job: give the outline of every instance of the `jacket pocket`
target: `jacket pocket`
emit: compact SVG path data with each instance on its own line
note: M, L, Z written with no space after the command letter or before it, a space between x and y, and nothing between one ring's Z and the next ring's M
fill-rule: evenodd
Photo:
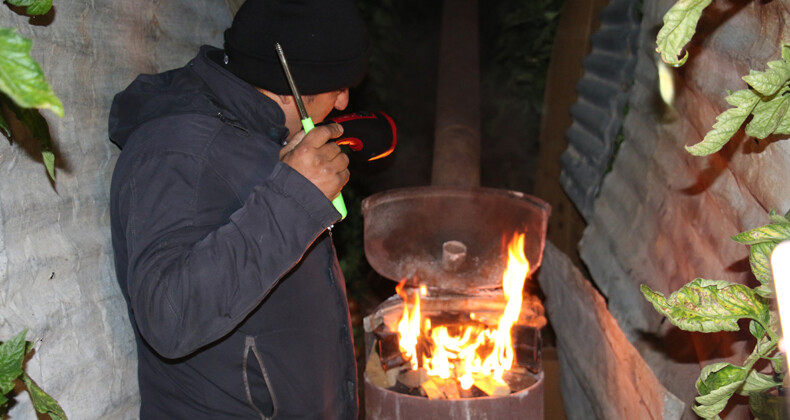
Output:
M262 420L267 420L272 419L276 416L277 410L277 405L276 401L267 372L253 336L246 336L244 352L242 364L244 386L248 402L253 410L259 415ZM258 370L255 369L257 364ZM256 394L254 399L253 393Z

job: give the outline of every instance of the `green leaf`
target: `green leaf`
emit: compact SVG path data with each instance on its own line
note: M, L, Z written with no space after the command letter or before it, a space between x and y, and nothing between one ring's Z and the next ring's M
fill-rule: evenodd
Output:
M770 219L772 223L790 223L790 221L786 215L777 214L774 208L769 211L769 219Z
M45 414L49 414L52 420L67 420L67 416L56 400L45 392L25 373L23 376L23 381L27 388L34 407L39 413Z
M656 39L657 47L656 51L660 53L663 61L674 66L680 66L684 64L688 57L688 52L681 58L679 58L682 50L691 39L695 31L703 9L711 3L711 0L678 0L664 16L663 20L664 24L658 34Z
M710 131L706 134L702 141L692 146L687 146L686 149L690 154L697 156L702 156L709 155L718 151L723 147L740 128L755 107L760 101L760 97L750 90L739 90L727 96L725 100L735 107L726 110L717 116L717 120Z
M772 134L779 126L787 114L788 107L790 106L790 97L780 93L774 96L769 100L761 100L754 108L752 112L753 116L752 120L746 125L745 130L747 135L761 139L763 139Z
M782 45L782 60L767 62L767 71L760 71L750 70L750 74L742 78L763 98L753 111L754 116L752 120L746 127L746 133L751 136L762 139L774 133L781 134L790 134L790 117L787 113L790 103L790 99L786 95L790 89L790 63L788 59L790 52L786 43Z
M746 379L747 373L744 368L727 363L714 363L703 368L696 385L700 395L694 399L698 404L693 407L693 411L702 418L711 418L718 415L725 407L730 398Z
M773 340L767 335L762 338L758 340L755 352L756 352L756 357L765 358L777 349L777 341Z
M24 108L36 108L49 109L62 117L64 113L63 106L60 100L52 91L46 80L43 72L38 64L30 55L32 41L16 34L15 29L9 28L0 28L0 91L8 95L15 103Z
M783 60L776 60L767 63L768 70L763 71L750 70L749 75L741 77L742 79L761 95L767 97L774 95L790 81L790 63Z
M779 121L777 126L774 131L774 134L790 134L790 114L785 113Z
M767 299L771 299L775 296L775 292L772 285L770 284L764 284L755 288L755 293Z
M709 280L698 278L682 287L667 299L660 293L655 292L645 285L640 287L647 300L651 302L656 310L666 316L675 325L684 330L704 332L733 331L739 330L738 320L745 318L753 319L764 324L768 323L768 302L746 286L719 280Z
M787 368L786 363L786 358L784 354L779 354L778 357L771 358L772 362L772 366L775 372L780 373L785 372L786 368Z
M28 330L24 330L12 339L0 344L0 393L4 395L10 392L14 387L14 382L23 372L22 368L25 352L25 336Z
M787 419L787 411L785 399L782 397L766 393L759 393L757 394L752 394L749 399L749 403L750 409L755 419Z
M748 395L756 393L760 393L767 390L775 388L781 385L782 381L776 381L773 375L764 374L752 369L748 374L742 388L738 390L738 393L742 395Z
M749 330L752 335L759 340L765 335L766 331L762 324L760 322L753 320L751 320L749 324Z
M54 181L55 179L55 171L54 173L55 165L55 158L54 153L50 150L42 150L42 156L43 162L51 179Z
M5 136L10 139L11 138L11 134L10 127L5 119L1 114L0 116L0 131L2 131Z
M779 340L774 338L781 337L781 328L778 316L778 312L775 310L769 310L765 315L765 319L760 323L762 327L766 329L766 334L757 339L757 344L753 354L749 357L766 358L770 358L770 355L774 353L777 347Z
M730 90L725 98L724 98L727 103L734 107L738 107L746 103L751 103L751 101L760 99L760 97L751 90L747 89L744 89L732 92Z
M790 223L774 223L750 230L733 236L732 239L742 244L749 245L774 241L779 242L790 239Z
M752 245L750 248L750 267L756 279L763 285L768 285L769 286L768 290L773 291L772 285L773 281L770 258L773 251L777 244L777 242L762 242Z
M26 12L31 15L42 15L48 13L52 6L52 0L5 0L9 3L15 6L27 6Z
M55 178L55 157L53 151L52 140L47 121L36 109L22 108L11 101L8 101L6 96L0 94L0 101L4 101L8 107L13 111L19 121L28 128L31 134L39 143L42 155L42 159L49 175L54 182Z

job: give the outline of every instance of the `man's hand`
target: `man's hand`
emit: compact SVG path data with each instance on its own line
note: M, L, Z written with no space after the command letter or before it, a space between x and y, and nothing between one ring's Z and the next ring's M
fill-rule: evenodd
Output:
M342 126L335 123L316 127L305 135L303 131L297 134L280 152L280 160L289 165L319 188L330 201L338 196L343 186L348 182L350 175L348 168L349 159L335 142L329 142L330 139L338 138L343 132Z

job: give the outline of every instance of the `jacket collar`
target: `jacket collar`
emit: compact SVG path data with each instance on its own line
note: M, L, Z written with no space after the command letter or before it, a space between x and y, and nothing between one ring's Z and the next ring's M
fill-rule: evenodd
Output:
M281 108L272 100L260 92L251 85L237 77L210 58L208 54L216 54L221 57L223 51L210 46L203 46L196 57L188 64L206 83L221 106L233 115L225 115L225 117L242 123L245 128L269 137L278 142L282 141L288 134L288 130L285 126L285 115Z

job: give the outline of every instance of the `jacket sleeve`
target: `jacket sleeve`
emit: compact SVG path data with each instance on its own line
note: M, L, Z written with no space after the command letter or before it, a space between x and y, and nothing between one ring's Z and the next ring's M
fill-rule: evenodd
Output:
M223 215L223 224L212 212L211 205L198 205L208 178L215 182L219 179L198 157L170 153L138 165L126 191L125 203L129 206L125 230L129 257L127 287L133 314L140 332L149 345L162 356L168 358L183 357L231 332L261 303L275 284L296 265L313 242L340 216L323 194L303 176L282 162L278 162L266 182L253 188L248 197L234 199L244 203L228 217ZM169 168L163 177L163 168ZM225 197L216 197L220 203ZM229 187L225 192L233 194Z

